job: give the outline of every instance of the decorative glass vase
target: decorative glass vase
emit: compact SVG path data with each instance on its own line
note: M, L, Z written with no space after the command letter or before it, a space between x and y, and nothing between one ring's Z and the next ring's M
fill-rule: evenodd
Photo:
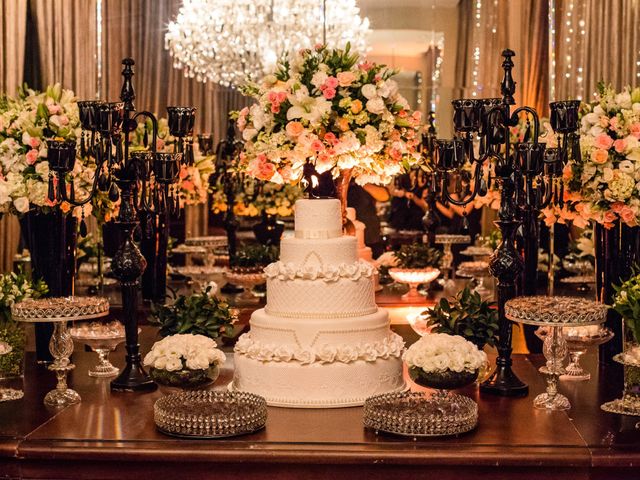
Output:
M48 297L62 297L74 295L75 261L75 254L77 239L77 220L73 215L63 213L60 209L56 208L49 213L42 213L36 210L29 211L20 218L21 235L23 240L30 252L32 265L32 278L37 279L43 279L49 288ZM38 362L52 362L53 358L49 351L49 342L53 332L53 324L44 322L35 324L36 342L36 357Z
M159 384L168 387L175 387L183 389L194 389L215 382L219 375L219 365L212 365L207 369L203 369L193 370L185 368L177 371L168 371L163 369L151 368L149 372L152 379Z

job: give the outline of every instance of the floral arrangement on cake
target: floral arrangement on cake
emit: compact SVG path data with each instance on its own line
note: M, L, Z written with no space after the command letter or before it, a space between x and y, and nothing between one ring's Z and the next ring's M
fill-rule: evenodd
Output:
M144 357L144 365L150 368L150 373L153 379L159 383L174 386L194 386L208 381L210 377L217 377L219 368L226 360L225 354L217 348L216 342L212 339L203 335L187 334L176 334L164 338L153 345L151 351ZM215 369L215 374L210 370Z
M594 221L610 229L618 220L629 226L637 226L640 218L640 87L634 88L626 87L620 93L609 87L599 84L595 102L582 105L580 137L581 161L569 161L563 172L565 187L565 206L561 208L550 208L545 210L545 221L549 224L556 222L564 223L570 222L579 227L585 227L589 221Z
M302 179L304 163L313 162L318 172L350 170L359 183L388 183L392 177L419 160L419 154L416 149L419 142L420 113L411 111L408 102L399 94L396 82L391 77L397 72L385 66L361 60L357 54L352 54L348 43L345 49L331 49L321 45L285 57L278 63L274 72L264 77L259 84L249 83L242 91L256 100L255 104L236 113L238 127L242 134L245 144L240 160L241 167L251 176L276 183L294 183Z
M181 164L178 183L180 206L203 204L207 202L209 193L213 191L209 179L215 171L215 156L204 156L200 154L198 149L194 147L194 165ZM130 139L133 150L147 148L152 138L152 120L148 119L144 122L138 123L137 128L130 135ZM167 118L158 118L158 133L156 141L156 151L169 151L176 141L169 131Z
M174 296L172 304L162 305L154 305L152 309L151 322L160 328L160 335L166 337L178 334L193 334L210 338L231 337L233 333L233 325L237 318L236 312L231 308L227 302L215 296L217 285L207 285L200 291L187 296L180 295Z
M441 333L434 333L423 336L404 352L403 359L409 368L416 368L429 373L450 371L458 373L465 372L476 372L487 363L487 357L485 353L477 348L473 343L460 336Z
M631 363L640 364L640 274L637 270L630 279L618 286L614 286L615 293L614 302L612 308L624 318L625 328L629 334L625 339L626 343L624 352L625 360Z
M4 341L12 347L12 351L8 354L0 356L0 376L8 376L19 375L22 370L22 362L26 339L26 335L23 326L11 318L11 306L21 301L40 298L48 292L48 286L41 280L33 283L22 271L0 274L0 340Z
M280 217L293 217L295 201L302 197L302 191L300 187L296 185L290 184L279 185L271 182L265 183L258 189L257 181L252 182L248 182L242 190L236 193L234 209L234 214L238 216L247 217L258 217L263 211L270 215L276 215ZM226 212L228 207L223 189L220 185L215 190L212 197L212 209L215 214Z
M48 198L49 166L47 160L47 139L74 140L80 138L80 126L76 99L73 91L62 88L59 83L47 87L43 93L26 87L20 88L16 97L3 97L0 101L0 213L24 214L33 208L46 213L53 205ZM78 158L73 171L74 185L77 198L86 198L91 188L96 166L92 160ZM85 215L93 213L99 220L110 216L113 207L106 194L100 193L84 209ZM62 203L61 207L63 211L69 211L71 207L68 203ZM75 208L74 215L81 216L82 208Z

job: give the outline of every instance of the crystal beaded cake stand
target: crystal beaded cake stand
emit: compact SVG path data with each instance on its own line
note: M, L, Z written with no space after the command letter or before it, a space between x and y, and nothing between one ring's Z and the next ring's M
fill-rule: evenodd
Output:
M421 284L428 284L437 278L440 274L440 270L431 267L423 269L393 268L389 269L389 274L396 282L408 284L410 287L409 291L402 296L403 299L408 300L423 300L424 298L418 291L418 286Z
M546 392L539 395L534 399L534 406L539 409L554 410L566 410L571 407L569 399L557 391L559 376L565 373L562 363L567 354L567 344L562 332L563 327L578 327L602 324L606 318L608 306L577 297L561 297L533 296L531 297L519 297L508 301L505 305L505 314L507 318L514 322L550 328L550 333L544 338L543 352L547 361L545 366L539 370L546 375L547 387Z
M601 409L607 412L611 413L634 416L640 416L640 363L630 360L624 352L613 357L614 360L624 366L624 388L622 398L607 402L601 405Z
M69 330L72 339L88 346L98 355L98 364L89 369L88 375L92 377L104 378L116 376L119 372L118 368L111 364L109 360L109 354L116 349L119 344L125 341L125 332L124 327L120 322L114 321L109 324L95 323L91 323L80 326L74 326Z
M187 438L214 439L242 435L254 432L261 429L265 426L267 417L267 405L264 398L247 392L234 392L203 390L192 390L165 396L156 401L154 408L154 421L159 431L168 435Z
M15 400L21 399L24 395L23 391L11 388L0 388L0 402ZM13 349L9 344L3 341L0 341L0 357L7 354L11 353Z
M75 367L69 360L75 346L67 328L68 321L81 321L104 317L108 314L109 304L105 298L99 297L56 297L34 300L29 300L15 304L12 308L12 316L17 321L33 323L44 322L54 323L54 331L49 344L49 349L55 361L48 368L56 373L57 385L55 389L47 393L44 400L45 405L56 407L63 407L80 402L80 395L74 390L69 388L67 384L67 373Z
M444 234L437 234L435 237L435 243L443 245L444 249L444 254L442 258L442 267L447 273L450 277L451 275L454 257L452 250L452 246L455 244L469 244L472 238L468 235Z

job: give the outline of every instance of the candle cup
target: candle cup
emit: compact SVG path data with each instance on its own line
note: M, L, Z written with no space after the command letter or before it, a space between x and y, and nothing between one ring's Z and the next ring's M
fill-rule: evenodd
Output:
M121 130L124 118L124 102L106 102L97 104L97 128L100 133L104 135L111 135L111 136L119 134Z
M545 175L555 176L559 176L562 172L562 165L560 159L560 154L559 149L554 147L550 147L545 149L544 154L544 171Z
M178 178L180 170L180 165L183 155L180 153L173 153L159 152L155 154L153 165L154 174L157 181L162 184L171 184L176 182Z
M454 108L454 116L453 118L455 130L459 132L471 132L478 131L480 127L481 104L479 100L473 99L459 99L451 101Z
M79 117L83 130L96 131L98 126L97 122L98 120L98 107L101 102L95 101L79 101L78 104L79 113Z
M574 132L578 130L579 124L578 112L581 101L577 100L569 100L567 101L560 101L549 103L551 112L550 119L551 126L555 132L566 134Z
M465 160L464 151L464 142L458 139L447 140L438 139L436 140L437 164L439 168L445 171L449 171L461 168L463 165Z
M543 171L546 143L532 143L528 142L526 143L520 143L516 144L516 155L522 170L528 175L539 175Z
M170 134L176 137L184 137L192 134L195 121L195 115L196 107L182 107L170 106L167 107L168 117L168 123Z
M47 158L49 163L50 169L60 174L65 174L73 170L75 164L76 152L76 145L75 141L67 140L66 141L54 140L49 139L47 142Z

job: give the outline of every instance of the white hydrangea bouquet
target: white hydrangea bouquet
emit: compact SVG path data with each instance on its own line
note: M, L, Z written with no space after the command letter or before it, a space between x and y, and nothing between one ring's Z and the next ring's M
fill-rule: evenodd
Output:
M546 224L571 222L582 229L590 221L595 221L610 229L617 220L629 226L637 226L640 221L640 87L634 88L626 87L620 93L600 83L595 102L582 105L582 111L580 136L581 161L571 161L565 168L563 175L565 186L565 208L547 208L544 213Z
M175 334L164 338L154 344L151 350L144 358L144 365L150 368L150 374L157 383L170 386L192 387L215 380L219 373L219 368L226 360L225 354L217 348L216 342L212 339L203 335L187 334Z
M46 213L53 205L48 198L49 166L47 160L47 139L74 140L80 138L80 126L77 103L73 91L62 88L60 84L48 86L43 93L25 87L20 89L16 97L3 97L0 101L0 213L11 213L21 215L33 209L37 209ZM95 162L78 158L73 172L75 192L78 198L86 198L91 187L95 169ZM92 203L97 207L94 215L99 218L109 214L112 207L105 195L98 195ZM83 208L86 215L92 213L92 205L88 204ZM64 203L60 206L65 211L70 210L70 204ZM76 208L74 214L81 217L81 208Z
M473 382L477 379L480 369L487 364L487 356L472 343L461 336L444 334L429 334L420 338L417 342L410 346L404 354L403 358L409 369L410 377L417 383L431 388L446 389L459 388Z
M322 45L285 56L277 65L274 73L266 76L259 84L249 83L242 91L256 100L255 104L236 113L238 126L245 142L244 150L241 154L240 167L251 176L276 183L295 183L302 178L304 164L308 161L314 164L318 172L333 171L335 177L341 171L350 171L359 183L388 183L394 175L418 161L419 155L416 150L419 141L420 113L411 110L407 101L399 93L397 84L391 77L397 72L384 66L362 61L358 55L351 53L348 43L344 50L328 48Z

